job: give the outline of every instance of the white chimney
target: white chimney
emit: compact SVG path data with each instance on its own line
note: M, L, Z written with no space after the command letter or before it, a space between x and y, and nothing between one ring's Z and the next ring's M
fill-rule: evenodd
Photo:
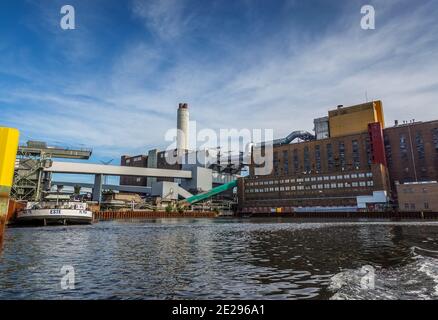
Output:
M177 147L178 151L183 150L188 150L189 146L189 112L187 103L180 103L178 108L177 117L177 127L178 131L177 136Z

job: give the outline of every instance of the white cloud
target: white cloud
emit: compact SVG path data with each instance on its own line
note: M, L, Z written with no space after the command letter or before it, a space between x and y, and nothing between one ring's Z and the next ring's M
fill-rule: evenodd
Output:
M286 35L277 35L241 45L237 43L226 43L225 55L207 59L199 48L187 55L188 47L169 54L169 46L152 45L144 41L135 42L128 46L121 55L116 57L107 71L95 75L87 74L60 85L58 79L46 79L49 90L44 93L31 88L6 92L0 88L0 94L4 102L39 105L34 111L4 115L6 121L23 125L29 135L38 133L64 141L75 141L92 146L115 157L125 153L140 153L154 146L165 147L164 132L175 125L177 102L188 102L191 107L191 118L199 121L199 127L224 128L274 128L276 137L283 136L293 130L301 129L312 130L313 118L325 115L328 109L340 104L348 105L363 102L367 91L369 99L383 99L387 121L409 119L428 120L437 118L436 105L438 98L438 46L437 42L438 26L435 22L438 7L432 2L426 2L410 12L397 11L400 2L392 1L376 7L378 18L376 31L360 30L360 5L354 13L334 22L317 39L303 35L298 48L295 33L306 32L305 28ZM157 36L166 42L177 38L189 30L182 1L136 2L133 10Z

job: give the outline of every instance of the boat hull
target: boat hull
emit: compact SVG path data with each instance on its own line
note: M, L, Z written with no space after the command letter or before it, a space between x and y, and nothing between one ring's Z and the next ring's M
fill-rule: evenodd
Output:
M36 223L41 224L91 224L93 220L93 215L91 211L86 210L64 209L27 209L29 210L24 210L18 213L15 222L18 224L32 224Z

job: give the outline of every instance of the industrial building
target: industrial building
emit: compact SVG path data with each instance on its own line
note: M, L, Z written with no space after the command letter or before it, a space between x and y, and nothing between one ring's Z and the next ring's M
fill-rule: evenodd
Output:
M170 186L170 183L175 183L180 185L189 192L195 194L209 191L211 188L235 181L245 165L242 158L235 161L228 156L222 155L220 149L214 150L189 150L189 107L187 103L180 103L177 110L177 149L169 151L161 151L156 149L150 150L145 154L133 156L123 155L121 158L121 166L164 169L175 170L195 170L199 173L195 175L203 178L198 180L192 179L189 183L180 179L168 178L156 178L154 177L144 178L136 176L126 177L121 177L120 186L132 186L151 187L158 182L170 182L152 190L162 189L166 185ZM189 164L188 159L196 159L196 164ZM209 159L210 161L200 161L200 159ZM232 196L232 190L230 190L228 195ZM211 161L211 157L215 157L215 161ZM169 159L178 159L175 161L169 161Z
M273 157L273 169L270 174L262 176L255 175L256 165L250 165L250 175L239 180L238 186L239 210L244 213L294 212L307 211L352 211L361 210L376 211L392 209L397 205L397 192L396 183L438 180L438 121L424 122L405 122L401 125L397 124L393 127L385 129L383 108L381 100L349 107L340 106L328 112L328 116L315 119L315 136L306 138L304 142L292 143L291 139L284 144L274 140Z
M417 182L407 183L401 184L397 182L396 185L397 192L399 205L399 210L402 212L414 212L418 211L425 212L438 212L438 185L437 181L431 181L427 182Z
M394 185L397 183L401 184L413 182L417 182L438 181L438 120L425 122L418 122L413 120L400 123L396 121L393 127L386 128L384 132L385 148L389 174L391 178L392 188L393 191L392 196L396 201L398 192Z

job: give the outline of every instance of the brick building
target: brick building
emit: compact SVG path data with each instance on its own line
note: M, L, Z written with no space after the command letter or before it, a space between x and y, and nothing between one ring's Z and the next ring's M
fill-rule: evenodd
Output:
M322 121L327 121L329 130L329 138L325 132L322 139L315 139L311 141L274 146L273 155L273 169L270 175L260 176L255 176L255 166L250 166L250 175L239 182L239 200L242 212L249 211L264 212L273 210L286 211L312 210L312 208L336 208L341 211L345 208L373 209L386 207L390 186L386 162L383 135L383 114L380 100L347 108L341 106L329 112L329 117L317 119L318 125L323 128Z
M398 196L399 208L400 211L406 211L410 212L421 211L429 211L438 212L438 183L435 181L431 182L420 182L408 183L402 184L396 183L396 187Z

